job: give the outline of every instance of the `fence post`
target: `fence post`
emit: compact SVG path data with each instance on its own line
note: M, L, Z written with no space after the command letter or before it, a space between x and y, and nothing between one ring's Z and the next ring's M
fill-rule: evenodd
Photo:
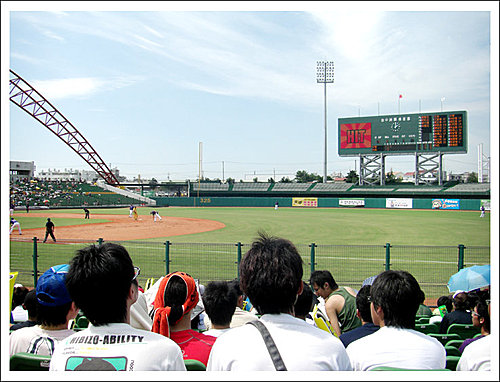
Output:
M38 274L37 263L38 254L37 253L37 237L33 237L33 269L34 285L35 289L37 285Z
M390 270L390 247L391 247L390 243L386 243L385 246L386 249L385 270Z
M103 242L103 238L99 238L98 241L98 246L100 247L101 246Z
M458 247L458 271L459 271L464 268L464 249L466 248L463 244L459 244Z
M166 269L166 273L164 273L168 275L170 273L169 269L170 261L170 245L171 245L170 241L167 241L164 243L165 247L165 257Z
M241 260L242 255L241 246L241 242L239 242L236 244L237 248L237 277L238 281L240 277L239 271L239 267Z
M316 263L315 262L315 247L318 246L314 243L313 243L309 246L311 247L310 258L310 270L311 274L314 272Z

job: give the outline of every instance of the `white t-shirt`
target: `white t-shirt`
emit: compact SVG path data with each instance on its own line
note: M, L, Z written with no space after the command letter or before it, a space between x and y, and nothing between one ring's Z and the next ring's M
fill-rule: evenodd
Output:
M461 356L456 369L458 371L491 371L491 335L488 335L475 341L466 346Z
M125 323L115 323L101 326L92 326L69 337L59 343L51 359L50 371L81 370L113 370L136 371L154 371L177 370L186 371L180 347L170 339L159 334L135 328Z
M208 335L215 337L218 337L224 333L230 330L232 328L226 328L224 329L210 329L206 331L203 332L203 334Z
M148 303L146 297L142 292L138 291L138 297L135 303L131 305L130 312L130 325L135 328L144 330L151 331L152 325L152 320L149 314L150 306L149 308Z
M12 317L14 322L17 323L26 321L29 319L28 315L28 311L24 309L22 305L17 305L12 311Z
M241 308L237 307L236 307L235 311L231 319L230 326L230 328L232 328L240 326L246 324L247 322L257 320L258 318L254 313L243 310ZM205 326L207 329L211 329L211 322L208 316L209 315L205 315L204 320Z
M47 330L43 329L38 325L34 325L36 326L21 328L12 332L9 337L10 343L10 356L16 353L24 352L42 355L52 355L57 344L60 341L75 333L72 329L56 330Z
M276 345L285 365L289 371L318 371L351 370L350 362L344 347L339 339L330 334L288 314L265 314L260 319L269 331ZM252 325L246 324L239 327L233 328L218 338L212 347L207 366L207 370L214 371L275 371L275 368L260 332Z
M350 359L354 371L364 371L379 366L385 366L414 369L443 369L446 365L446 352L443 346L438 340L423 333L410 329L403 329L392 327L384 326L377 331L369 335L352 342L346 349Z

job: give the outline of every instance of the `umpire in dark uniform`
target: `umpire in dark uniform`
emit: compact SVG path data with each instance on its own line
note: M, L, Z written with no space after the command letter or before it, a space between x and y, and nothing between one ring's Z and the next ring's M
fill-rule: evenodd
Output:
M54 242L56 242L56 237L55 239L54 232L55 226L53 222L52 222L50 218L47 218L46 229L45 237L43 241L43 243L45 243L47 239L48 236L50 235Z

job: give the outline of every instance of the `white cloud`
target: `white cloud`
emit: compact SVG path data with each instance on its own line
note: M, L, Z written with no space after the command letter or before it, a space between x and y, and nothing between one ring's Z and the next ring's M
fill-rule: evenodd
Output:
M86 97L96 93L113 89L129 86L139 80L139 77L131 78L120 77L107 79L92 77L85 77L83 78L70 78L64 79L42 80L32 81L31 85L47 99L54 100L67 98Z

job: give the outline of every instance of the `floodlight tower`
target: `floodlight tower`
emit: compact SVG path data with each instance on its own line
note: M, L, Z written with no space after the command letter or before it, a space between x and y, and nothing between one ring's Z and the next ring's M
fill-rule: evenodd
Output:
M327 179L327 108L326 85L328 83L334 83L334 61L317 61L317 83L324 83L324 168L323 183L326 183Z

